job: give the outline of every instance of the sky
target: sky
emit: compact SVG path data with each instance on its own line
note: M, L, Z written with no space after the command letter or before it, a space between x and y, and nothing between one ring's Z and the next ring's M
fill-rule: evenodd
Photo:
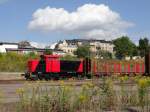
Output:
M60 40L67 39L81 38L88 39L100 39L111 40L119 37L123 35L128 35L133 42L138 43L139 38L144 37L150 38L150 12L149 14L150 9L149 4L150 6L150 0L0 0L0 41L6 42L18 42L23 40L27 40L31 42L35 42L43 44L49 44Z

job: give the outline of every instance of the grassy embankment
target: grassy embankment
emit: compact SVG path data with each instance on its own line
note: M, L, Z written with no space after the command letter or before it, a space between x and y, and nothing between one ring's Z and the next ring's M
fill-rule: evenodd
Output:
M34 58L38 58L38 56L33 53L28 54L24 55L14 53L10 53L2 54L1 52L0 57L0 72L24 72L26 69L26 65L28 64L26 64L28 59Z

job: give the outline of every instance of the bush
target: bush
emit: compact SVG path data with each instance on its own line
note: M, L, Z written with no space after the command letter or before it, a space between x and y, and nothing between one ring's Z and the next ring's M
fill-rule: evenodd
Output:
M3 72L22 72L26 70L27 61L30 59L38 58L38 56L34 54L35 55L31 54L33 55L29 54L23 55L15 53L7 53L5 54L0 54L0 71Z

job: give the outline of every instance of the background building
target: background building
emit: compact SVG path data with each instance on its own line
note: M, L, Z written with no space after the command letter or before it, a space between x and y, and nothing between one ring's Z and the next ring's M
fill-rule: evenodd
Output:
M26 41L22 41L18 43L1 42L0 43L0 53L6 53L11 52L19 54L28 54L32 52L39 55L44 54L45 51L48 50L52 51L52 54L58 55L62 55L62 56L66 54L67 53L62 50L53 49L49 48L40 48L34 47L29 43L31 42Z
M5 49L18 49L18 45L19 47L18 43L14 43L6 42L0 42L0 53L6 53L8 51Z
M76 51L78 47L78 46L85 45L89 45L90 47L90 49L92 53L96 53L100 50L107 51L111 53L113 53L113 50L114 46L112 42L112 41L101 40L97 40L91 39L90 40L84 39L72 39L74 40L69 40L59 41L57 45L56 44L55 49L59 49L71 55L73 55L74 51Z

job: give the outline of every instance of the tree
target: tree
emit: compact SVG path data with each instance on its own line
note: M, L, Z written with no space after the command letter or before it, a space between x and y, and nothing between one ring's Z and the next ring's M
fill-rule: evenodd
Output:
M61 56L61 60L74 60L78 59L74 56L68 54L62 57Z
M26 41L23 41L19 42L19 48L24 48L28 46L32 46L30 44L30 42L29 42L25 40Z
M51 55L52 54L52 50L48 49L47 48L44 52L45 55Z
M112 59L112 53L108 52L109 51L99 50L98 53L99 56L97 57L103 57L103 59Z
M27 56L33 59L36 59L38 57L36 53L34 52L29 52L31 53L27 54Z
M133 54L131 55L136 56L140 55L138 53L138 48L135 44L133 47Z
M143 38L142 40L142 37L139 41L139 48L138 46L139 52L141 57L144 57L146 52L148 51L149 47L149 40L147 38Z
M83 58L91 56L90 55L90 47L87 45L82 45L84 46L79 46L75 52L74 51L75 56L76 54L78 58Z
M126 36L122 36L122 37L115 40L113 42L115 46L114 49L116 53L115 54L117 58L121 59L125 57L126 56L130 56L130 57L134 56L137 52L136 45L129 39L130 38Z

